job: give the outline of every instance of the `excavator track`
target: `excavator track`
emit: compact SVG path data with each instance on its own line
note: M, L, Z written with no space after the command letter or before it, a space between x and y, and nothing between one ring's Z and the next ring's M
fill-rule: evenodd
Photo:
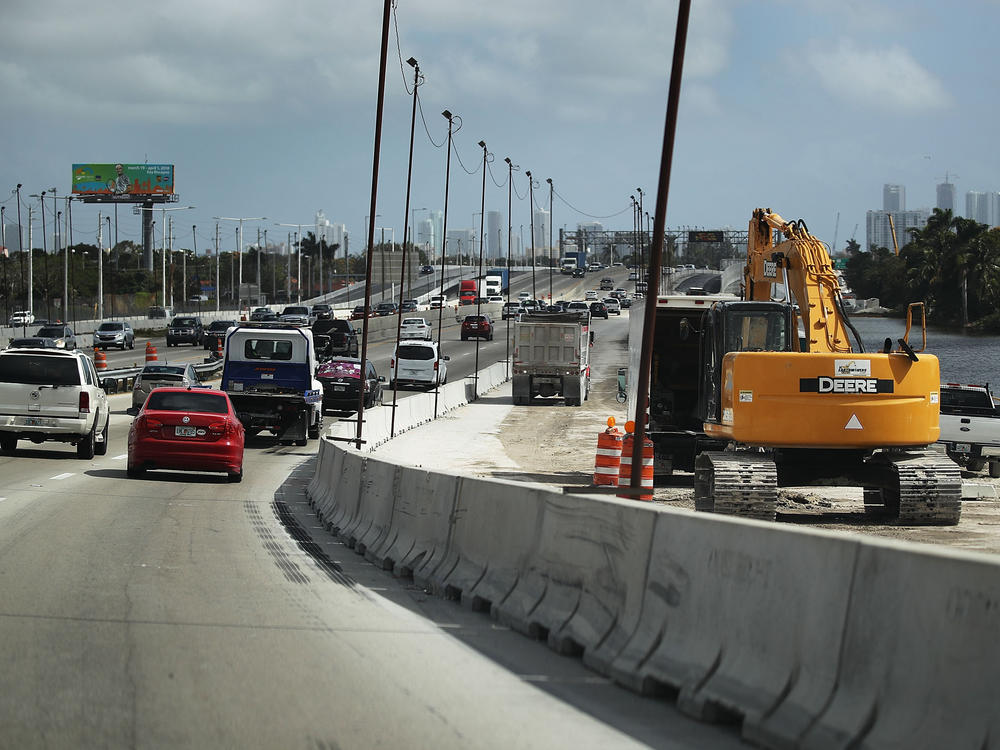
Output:
M891 466L898 478L897 488L891 489L864 488L865 511L873 515L884 515L897 518L900 523L910 525L958 525L961 513L961 479L959 467L944 455L931 451L910 451L899 454L876 454L869 461Z
M695 461L694 493L696 510L773 521L776 517L777 489L777 472L775 463L770 457L758 453L721 451L706 451L699 454Z

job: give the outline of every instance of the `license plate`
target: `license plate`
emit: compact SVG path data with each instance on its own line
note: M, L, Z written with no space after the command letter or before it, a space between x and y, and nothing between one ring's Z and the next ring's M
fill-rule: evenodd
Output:
M25 417L23 421L25 426L47 426L48 420L44 418L38 417Z
M196 437L196 428L191 426L175 426L175 435L179 437Z
M336 391L344 391L346 390L346 386L342 385L333 385L333 390Z
M971 452L971 444L967 443L956 443L954 450L961 453L967 453Z

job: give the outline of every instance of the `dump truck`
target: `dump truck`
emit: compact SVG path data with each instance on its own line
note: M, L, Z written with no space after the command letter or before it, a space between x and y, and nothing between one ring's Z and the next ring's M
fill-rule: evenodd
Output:
M515 323L513 335L512 395L514 405L529 405L537 397L545 398L562 397L567 406L580 406L589 395L590 377L589 353L593 341L589 312L573 312L551 313L538 312L525 314Z

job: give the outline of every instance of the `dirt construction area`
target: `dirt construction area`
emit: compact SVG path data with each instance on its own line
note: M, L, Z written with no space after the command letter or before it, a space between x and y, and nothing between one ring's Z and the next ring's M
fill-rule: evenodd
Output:
M620 426L626 421L626 405L617 402L617 369L627 361L627 314L621 320L595 321L596 342L592 352L592 385L589 399L580 407L566 407L559 398L548 402L536 398L531 406L512 407L509 384L484 396L477 402L395 438L377 451L402 462L432 469L568 488L591 486L598 433L605 429L607 417L614 416ZM861 488L780 488L777 522L840 532L864 534L910 542L918 542L1000 554L1000 479L991 479L986 472L973 473L962 470L964 500L960 524L943 528L906 526L890 521L873 522L865 516ZM693 474L678 472L671 476L669 486L655 487L654 503L694 513Z

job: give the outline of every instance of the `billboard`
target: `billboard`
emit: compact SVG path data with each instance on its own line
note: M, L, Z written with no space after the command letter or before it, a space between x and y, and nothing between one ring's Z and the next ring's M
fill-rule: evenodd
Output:
M116 163L104 164L85 163L72 165L72 194L77 195L106 197L111 200L124 199L128 196L171 195L174 191L174 166L170 164L138 164Z

